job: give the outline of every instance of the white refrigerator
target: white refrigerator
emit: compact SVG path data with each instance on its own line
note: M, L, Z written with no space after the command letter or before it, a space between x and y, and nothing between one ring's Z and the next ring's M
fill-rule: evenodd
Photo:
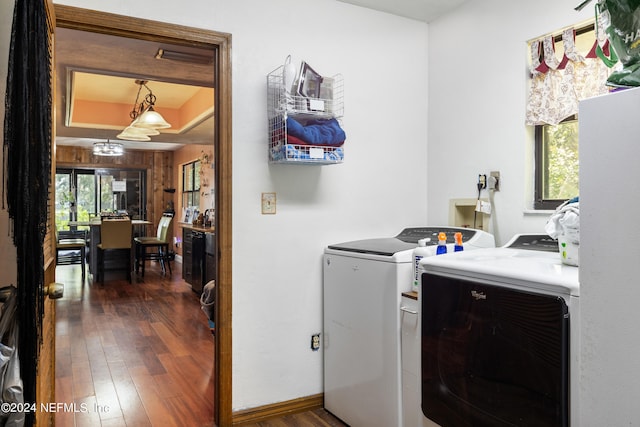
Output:
M579 272L581 292L580 373L580 419L571 426L605 426L640 425L640 178L640 88L633 88L582 101L579 108L580 208L580 227Z

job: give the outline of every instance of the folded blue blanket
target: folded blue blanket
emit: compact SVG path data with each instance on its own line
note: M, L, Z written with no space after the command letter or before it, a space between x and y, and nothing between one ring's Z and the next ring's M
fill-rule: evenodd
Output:
M339 146L343 144L347 136L336 119L316 119L308 121L305 126L289 116L286 123L287 127L287 133L312 145L320 145Z

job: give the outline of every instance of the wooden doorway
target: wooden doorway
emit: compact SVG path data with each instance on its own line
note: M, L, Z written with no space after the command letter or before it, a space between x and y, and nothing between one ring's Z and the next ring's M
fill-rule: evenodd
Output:
M55 4L56 27L138 39L209 48L215 51L215 75L216 87L214 148L215 174L215 200L216 212L215 221L217 256L216 296L215 377L215 423L221 427L230 426L232 422L232 383L231 379L232 347L231 306L232 286L232 217L232 180L231 80L231 35L206 30L77 8Z

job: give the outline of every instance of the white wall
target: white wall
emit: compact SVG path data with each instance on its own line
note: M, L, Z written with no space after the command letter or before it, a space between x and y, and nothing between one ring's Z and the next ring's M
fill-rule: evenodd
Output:
M448 214L448 202L450 198L474 198L477 194L477 175L495 170L501 172L500 192L495 193L490 232L494 233L497 244L505 244L515 233L530 232L544 233L544 225L550 213L538 215L523 213L532 206L532 162L533 134L524 124L528 52L526 42L531 39L586 20L594 15L593 5L578 13L573 9L579 2L572 0L544 0L528 2L503 0L474 0L466 3L451 14L429 24L429 65L428 202L428 217L432 223L445 222Z
M0 102L0 141L4 141L4 125L6 86L9 50L10 46L10 34L12 26L14 3L5 1L0 3L0 98L3 102ZM8 213L5 202L0 210L0 253L3 253L0 257L0 286L11 284L16 284L17 278L16 249L13 243L9 228L10 224ZM0 168L3 163L4 150L0 150Z
M137 1L65 0L58 3L227 32L233 35L233 284L233 409L237 410L322 393L322 352L310 351L311 334L322 331L322 284L321 255L326 244L355 239L391 236L406 226L427 224L426 180L427 98L427 25L330 0L198 0L178 9L173 1ZM343 74L345 85L345 115L343 124L347 134L344 164L318 167L267 164L266 75L283 63L289 53L298 61L305 60L322 75ZM260 212L260 192L277 192L277 214L262 216Z
M321 253L327 244L353 239L391 235L407 225L426 223L426 194L414 195L414 188L425 180L426 134L426 25L334 2L274 0L222 2L228 7L218 18L216 27L233 34L234 64L234 289L234 407L248 407L322 392L322 352L310 352L310 335L322 330L322 286ZM346 160L343 165L322 167L267 165L265 147L266 115L264 109L265 75L281 64L288 53L308 62L321 74L343 73L345 85ZM277 191L277 216L261 216L260 211L260 192ZM251 14L242 13L248 8L253 9Z

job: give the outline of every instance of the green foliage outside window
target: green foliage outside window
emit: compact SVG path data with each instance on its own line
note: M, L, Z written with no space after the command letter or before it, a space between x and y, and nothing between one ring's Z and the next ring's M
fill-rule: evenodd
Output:
M545 164L543 170L547 170L543 182L543 199L548 200L565 200L573 198L579 194L579 168L578 145L578 120L570 120L554 126L546 125L543 130L543 157Z
M74 214L76 221L87 222L100 212L118 209L126 209L132 218L142 218L142 211L140 207L145 205L144 187L146 178L144 170L114 169L70 169L60 168L56 171L55 182L55 223L58 230L68 229L68 224ZM114 180L124 180L133 185L129 185L126 192L114 193L113 187ZM80 229L88 227L79 226Z
M67 172L56 173L55 180L55 189L56 193L55 198L56 203L55 210L55 223L58 230L67 230L70 219L70 213L73 204L77 216L76 221L89 221L90 217L90 212L94 211L95 191L95 181L93 175L79 175L77 178L78 186L75 190L75 194L71 186L71 174Z
M183 180L182 207L198 207L200 202L200 193L201 161L199 160L198 160L182 165Z

